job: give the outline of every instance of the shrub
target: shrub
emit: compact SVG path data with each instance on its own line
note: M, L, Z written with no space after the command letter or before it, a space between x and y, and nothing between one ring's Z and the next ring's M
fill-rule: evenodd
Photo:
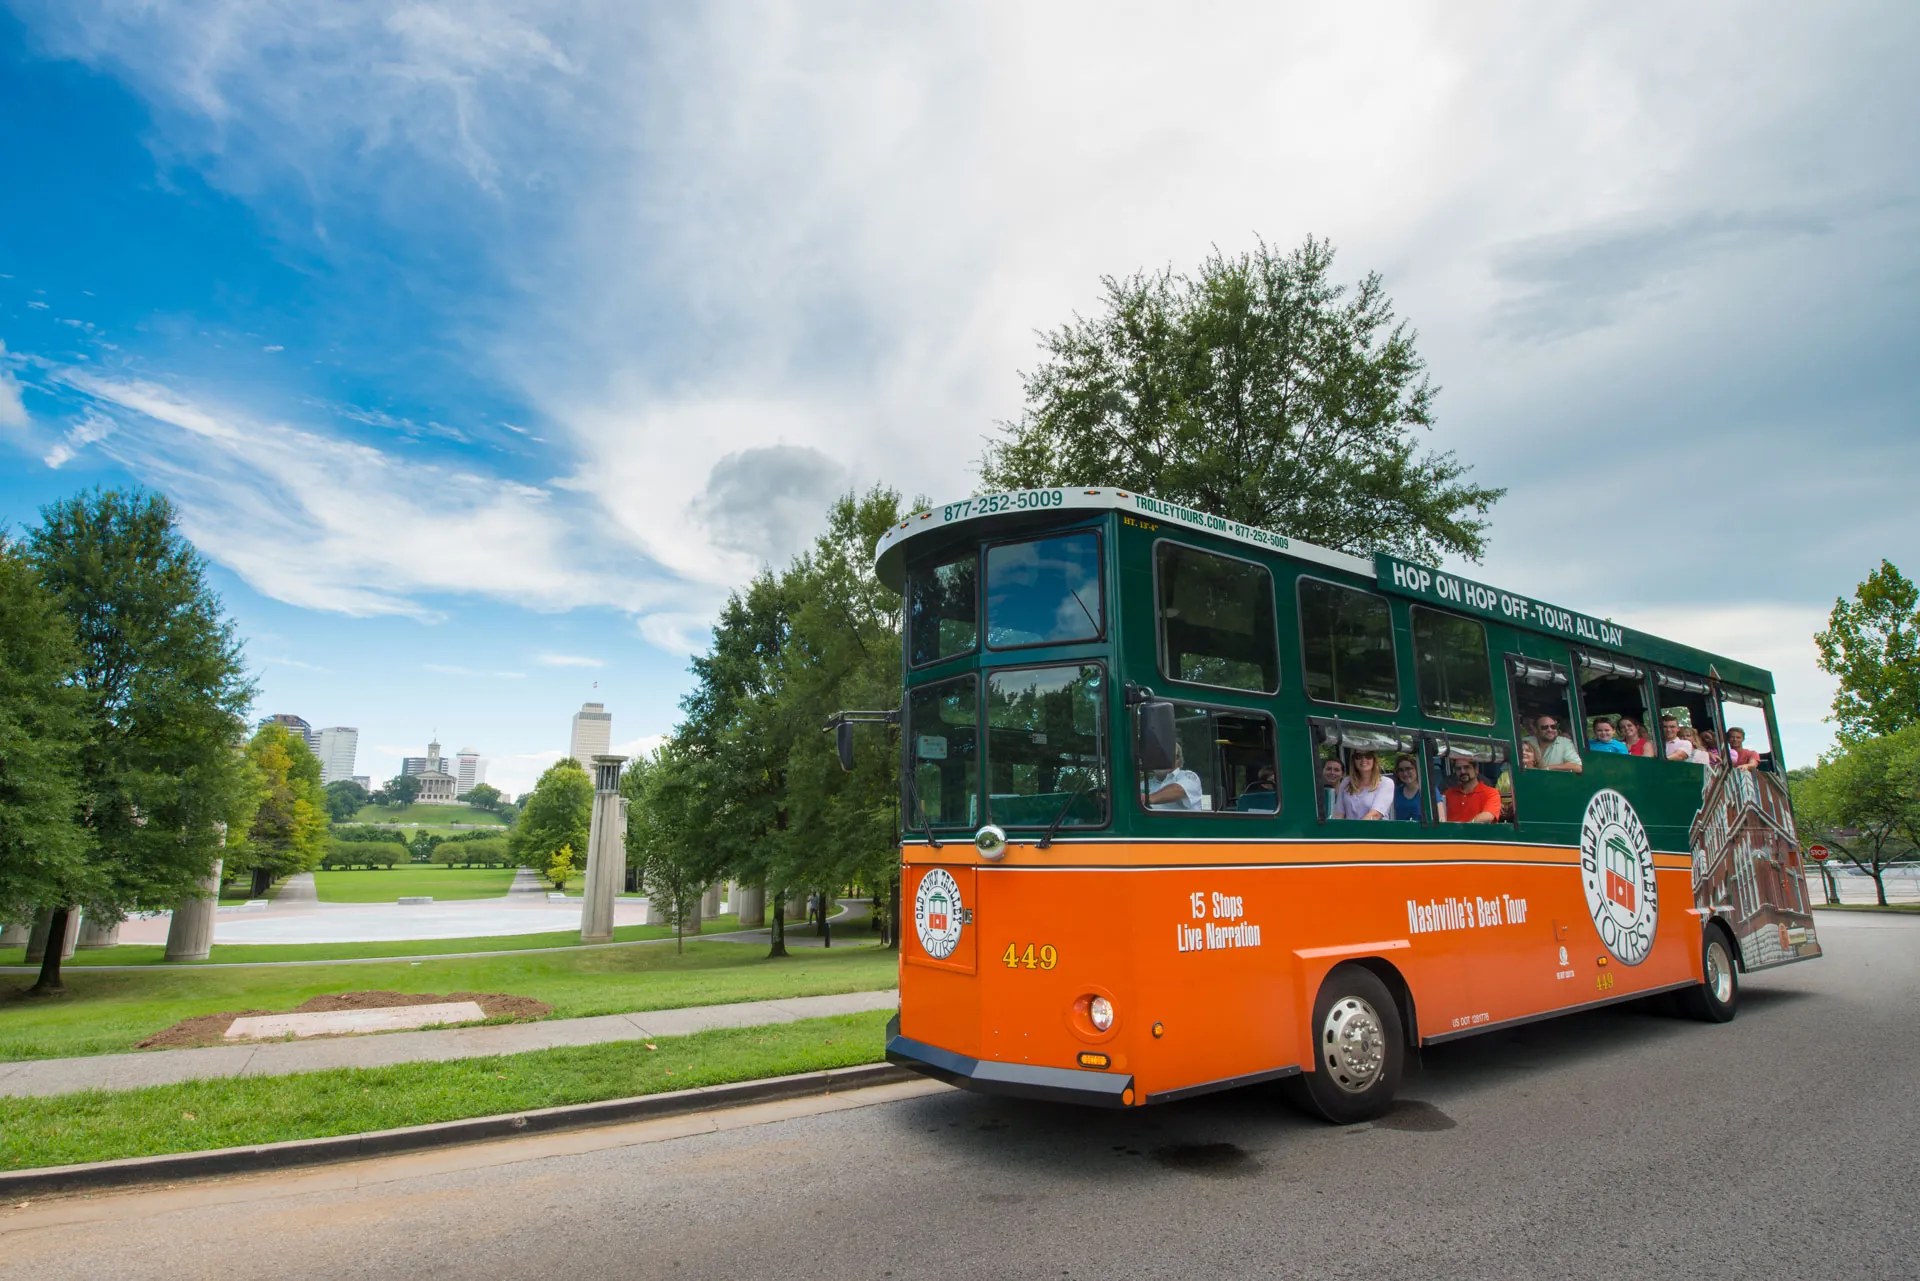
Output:
M384 869L407 860L408 856L405 846L393 841L379 843L362 840L336 838L327 853L322 857L321 866L329 871L363 866L374 869Z

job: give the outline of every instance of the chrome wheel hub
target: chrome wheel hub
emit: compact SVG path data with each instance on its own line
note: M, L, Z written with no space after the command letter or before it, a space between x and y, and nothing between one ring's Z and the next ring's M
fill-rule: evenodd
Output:
M1717 939L1708 944L1705 957L1706 985L1718 1004L1725 1005L1732 1000L1734 981L1734 969L1723 943Z
M1345 1092L1363 1093L1378 1081L1385 1066L1387 1049L1383 1024L1376 1009L1364 999L1348 995L1336 1002L1327 1014L1322 1031L1322 1052L1329 1078Z

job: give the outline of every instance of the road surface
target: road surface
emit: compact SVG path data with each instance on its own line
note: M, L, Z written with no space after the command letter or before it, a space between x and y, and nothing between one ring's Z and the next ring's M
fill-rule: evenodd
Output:
M849 1096L225 1183L0 1209L0 1277L664 1277L864 1278L1306 1276L1372 1277L1909 1276L1920 1270L1915 1064L1920 1062L1920 918L1824 913L1819 921L1829 958L1752 977L1738 1021L1716 1028L1625 1009L1553 1021L1429 1050L1391 1117L1344 1130L1301 1119L1260 1090L1123 1114L1008 1103L920 1084Z

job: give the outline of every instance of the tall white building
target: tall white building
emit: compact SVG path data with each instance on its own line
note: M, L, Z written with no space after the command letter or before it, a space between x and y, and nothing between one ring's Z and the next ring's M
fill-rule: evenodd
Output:
M358 731L355 727L329 727L318 731L318 755L321 763L323 785L338 781L351 780L354 776Z
M580 711L573 715L569 755L591 772L593 755L610 753L611 739L611 716L601 703L584 703Z
M456 796L462 796L485 781L486 763L473 748L464 748L459 751L456 758Z

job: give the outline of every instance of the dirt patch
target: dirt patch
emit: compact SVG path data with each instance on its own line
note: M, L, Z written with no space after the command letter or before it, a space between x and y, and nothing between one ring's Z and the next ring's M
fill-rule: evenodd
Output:
M447 994L409 994L390 991L362 991L316 995L287 1012L257 1009L211 1014L183 1020L135 1044L137 1049L174 1049L226 1044L225 1034L235 1019L279 1013L309 1013L469 1001L479 1004L489 1019L536 1020L553 1014L551 1005L532 998L496 993L455 992Z

